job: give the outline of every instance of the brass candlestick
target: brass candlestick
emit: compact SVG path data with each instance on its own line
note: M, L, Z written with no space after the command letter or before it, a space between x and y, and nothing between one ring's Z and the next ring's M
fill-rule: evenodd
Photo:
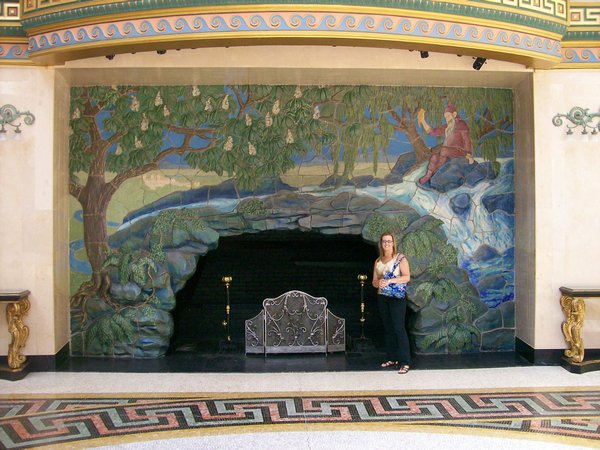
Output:
M361 327L361 335L360 339L363 340L365 339L364 330L365 319L364 314L365 309L364 296L364 285L367 279L367 275L363 274L359 274L357 278L360 283L361 287L360 302L360 307L361 315L360 319Z
M232 281L232 276L223 276L221 281L225 284L227 296L226 311L226 319L222 321L222 325L226 328L227 334L227 342L231 342L230 329L230 315L231 309L229 291L229 287Z

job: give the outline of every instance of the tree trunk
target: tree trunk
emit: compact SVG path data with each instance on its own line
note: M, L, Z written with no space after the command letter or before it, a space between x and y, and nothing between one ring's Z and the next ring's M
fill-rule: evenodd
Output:
M90 178L83 191L80 199L83 215L84 241L86 251L92 270L92 279L94 287L98 289L102 286L102 266L108 254L108 236L106 224L106 214L109 202L112 195L112 190L109 185L99 180L94 181Z
M415 151L416 159L416 165L420 165L421 163L429 159L433 152L425 143L414 127L410 127L407 131L407 135L410 140L413 144L413 147Z

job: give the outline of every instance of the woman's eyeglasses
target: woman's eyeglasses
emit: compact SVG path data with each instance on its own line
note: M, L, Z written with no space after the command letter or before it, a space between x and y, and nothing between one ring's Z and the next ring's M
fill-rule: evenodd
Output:
M383 240L380 242L385 243L393 243L393 240Z

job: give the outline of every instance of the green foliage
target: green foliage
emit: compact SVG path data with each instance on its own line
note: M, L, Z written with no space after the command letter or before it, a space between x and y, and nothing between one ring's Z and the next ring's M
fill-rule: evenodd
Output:
M84 333L85 342L90 343L95 342L99 343L103 353L106 354L110 353L115 343L130 342L133 338L135 330L130 320L118 313L98 319L87 328Z
M432 297L434 292L435 284L434 282L426 281L419 283L418 286L415 291L415 296L417 296L425 298L430 298Z
M387 216L375 213L368 218L364 226L365 234L365 238L371 241L378 242L381 235L385 232L390 232L396 235L401 234L409 224L408 219L405 215Z
M180 229L191 233L195 231L204 229L204 225L200 217L193 211L185 209L173 209L161 211L154 221L150 233L150 253L153 260L157 262L164 262L166 258L164 251L164 246L168 241L168 237L172 237L173 233L175 229Z
M448 352L454 353L471 350L474 348L472 337L479 337L479 330L475 327L469 324L463 323L458 323L448 326Z
M367 220L365 224L364 229L365 238L371 241L378 242L380 237L384 232L388 231L389 221L385 216L378 214L372 214Z
M457 250L451 245L446 243L441 245L436 248L437 252L433 254L433 260L429 264L428 272L437 276L443 276L449 266L456 266L457 262Z
M434 285L432 294L435 298L440 300L450 298L450 299L459 298L461 294L456 285L451 281L447 279L443 278L437 281Z
M425 337L421 343L424 348L434 348L438 349L446 346L449 352L456 352L472 350L474 348L473 339L479 340L480 336L480 332L476 327L472 325L472 315L476 310L475 305L470 302L467 292L461 290L451 281L447 279L439 279L434 282L424 282L419 285L414 294L422 297L429 298L433 297L434 304L436 299L458 299L459 301L457 305L447 311L444 315L445 328L436 333L433 333Z
M128 248L124 247L118 250L111 250L103 265L103 269L113 266L117 268L119 276L119 280L121 284L125 284L130 281L142 286L145 284L151 270L156 271L156 265L154 260L146 255L140 250L133 251Z
M443 347L447 344L448 340L447 329L443 329L435 333L429 334L423 339L422 344L423 348L429 348L433 347L434 348L439 349Z
M257 216L264 215L267 211L265 204L262 200L254 198L243 202L238 205L238 211L242 214L253 216Z
M438 235L431 231L423 229L419 229L404 235L401 242L402 244L402 249L407 256L411 256L419 258L424 258L432 254L434 250L441 242L441 240Z

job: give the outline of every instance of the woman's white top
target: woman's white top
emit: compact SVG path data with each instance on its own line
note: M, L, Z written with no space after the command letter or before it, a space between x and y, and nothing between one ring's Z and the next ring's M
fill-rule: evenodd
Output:
M379 277L383 276L384 272L390 272L395 264L397 259L401 261L404 257L404 255L395 255L391 260L384 264L381 260L377 260L375 269ZM400 277L400 267L399 263L394 272L395 277Z

